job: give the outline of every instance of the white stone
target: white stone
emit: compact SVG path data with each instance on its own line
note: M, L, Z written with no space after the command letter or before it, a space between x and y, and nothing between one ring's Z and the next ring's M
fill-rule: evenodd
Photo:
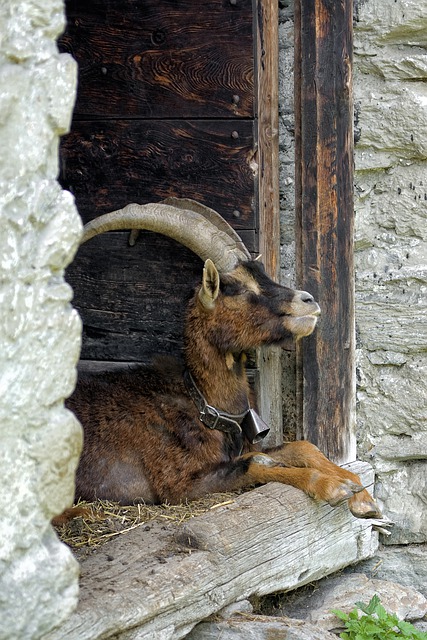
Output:
M377 476L377 496L385 513L397 523L386 543L421 542L427 540L427 520L425 500L427 421L427 324L425 320L427 312L427 90L424 82L427 68L427 15L423 4L412 0L386 1L370 0L357 5L356 15L354 71L359 141L356 147L355 199L356 221L355 243L356 291L356 318L358 341L358 405L357 420L359 455L374 465Z
M396 0L384 2L380 0L371 0L367 2L359 2L357 7L356 16L358 21L356 30L359 37L356 40L356 46L360 46L360 42L367 42L370 46L374 43L384 46L393 45L397 48L400 44L426 48L427 42L427 34L426 30L427 18L424 3L413 0Z
M425 460L414 461L409 464L399 463L390 464L389 461L383 462L378 457L377 464L377 471L376 496L380 505L384 505L384 510L387 516L395 523L391 531L391 535L383 539L384 544L399 544L422 543L427 540L427 512L425 508L425 501L427 493L427 464Z
M60 0L37 1L4 0L0 4L0 181L0 437L0 464L2 471L0 499L0 639L36 640L64 621L77 604L78 584L78 565L67 548L58 541L50 525L51 518L71 503L74 491L73 476L81 446L81 430L76 420L63 406L63 401L74 388L81 336L81 321L69 303L73 294L63 278L64 270L74 256L81 234L81 223L70 194L64 193L57 184L59 136L69 127L76 87L76 64L70 57L57 54L56 39L64 25L63 6Z
M413 161L425 160L427 156L427 89L424 83L387 82L379 78L364 74L360 76L356 73L355 101L364 103L359 114L358 126L361 130L362 134L356 149L356 166L360 169L394 166L400 159L407 159ZM381 152L381 163L379 164L376 152ZM368 149L373 155L360 155Z
M400 435L386 435L379 438L376 444L376 454L380 456L384 459L400 461L415 460L427 460L427 439L425 431L409 435L405 434Z

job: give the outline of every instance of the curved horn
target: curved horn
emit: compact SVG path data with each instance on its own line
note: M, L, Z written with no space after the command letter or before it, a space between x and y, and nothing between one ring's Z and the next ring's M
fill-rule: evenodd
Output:
M162 203L151 203L146 205L130 204L120 210L109 213L96 218L85 225L82 243L99 234L112 230L143 229L163 234L174 239L187 247L195 253L204 261L209 258L213 261L220 273L231 271L240 260L244 261L250 259L250 255L240 239L227 223L214 210L209 210L209 216L198 211Z
M222 216L212 209L195 200L187 198L181 198L169 197L162 201L162 203L171 205L181 209L191 210L202 215L219 229L227 233L236 245L236 247L246 254L246 259L251 259L251 255L242 240L238 234Z

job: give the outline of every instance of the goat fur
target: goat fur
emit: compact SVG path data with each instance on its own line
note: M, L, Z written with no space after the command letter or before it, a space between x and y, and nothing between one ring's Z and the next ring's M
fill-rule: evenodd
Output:
M252 400L245 369L246 351L265 345L281 345L292 336L298 340L314 331L320 309L310 294L282 286L269 279L259 261L246 261L220 277L213 263L207 259L203 272L202 282L190 300L186 315L184 335L184 363L160 360L152 366L80 377L76 390L67 403L84 427L84 445L76 476L76 496L89 500L98 498L130 503L141 501L148 503L177 502L198 497L210 492L232 491L275 480L296 487L312 497L336 505L347 500L353 514L358 517L380 516L374 500L362 486L359 477L333 464L313 445L305 441L289 443L260 453L242 435L234 436L215 429L209 429L201 422L199 412L189 395L183 380L184 368L189 370L209 405L234 415L245 411Z

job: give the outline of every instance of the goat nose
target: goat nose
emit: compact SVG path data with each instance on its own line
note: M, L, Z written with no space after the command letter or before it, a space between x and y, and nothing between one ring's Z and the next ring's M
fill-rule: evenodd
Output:
M302 292L301 295L301 301L306 303L310 303L314 302L314 297L310 294L307 292Z

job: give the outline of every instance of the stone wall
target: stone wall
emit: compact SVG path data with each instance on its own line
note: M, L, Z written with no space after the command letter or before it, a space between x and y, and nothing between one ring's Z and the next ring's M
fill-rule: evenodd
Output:
M373 464L377 474L377 495L387 515L396 522L390 543L423 542L427 540L427 320L427 14L425 4L412 0L369 0L356 6L354 54L356 123L355 189L356 229L356 314L358 349L358 429L359 455Z
M355 151L356 269L356 305L358 376L358 456L372 463L377 473L377 494L386 514L397 523L389 543L424 542L427 537L426 481L427 435L427 244L427 14L423 5L413 0L366 0L355 5L355 53L354 57L355 125L356 147ZM294 203L293 34L293 0L280 0L279 50L280 173L282 241L282 280L295 285L294 260ZM296 430L294 395L294 359L286 353L284 373L285 402L284 421L289 431Z
M57 53L55 39L63 27L63 8L61 0L37 1L3 0L0 4L0 384L0 466L2 473L0 494L0 639L41 639L51 628L65 619L76 605L78 568L68 549L58 541L49 520L67 505L73 498L73 473L81 443L80 427L63 405L63 399L73 390L80 340L80 320L70 304L71 290L63 278L64 267L72 260L81 232L81 225L70 194L62 191L56 180L58 169L58 138L68 129L76 87L76 70L74 61Z

